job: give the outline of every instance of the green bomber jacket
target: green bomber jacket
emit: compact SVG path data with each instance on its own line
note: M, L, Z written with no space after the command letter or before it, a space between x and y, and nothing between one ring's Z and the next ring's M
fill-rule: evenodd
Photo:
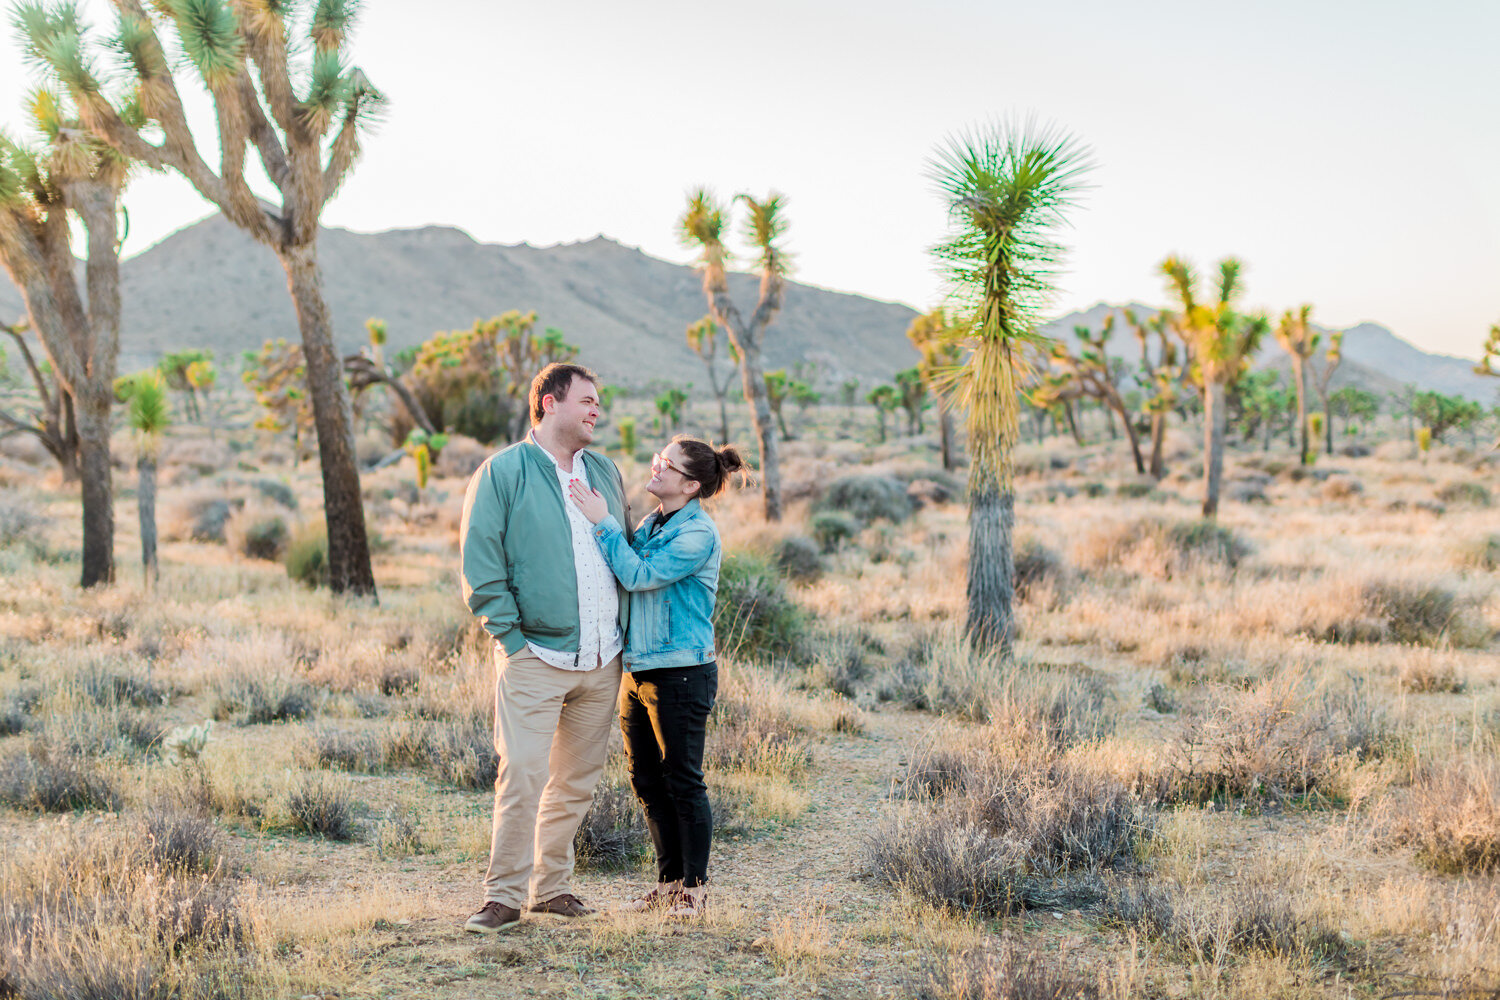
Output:
M502 643L508 655L520 651L530 640L547 649L576 653L579 647L578 595L571 530L553 460L529 437L491 456L475 473L467 486L460 526L461 579L465 602L487 631ZM590 485L604 496L609 510L623 526L631 523L622 477L612 460L586 449L576 459L584 463ZM619 588L621 628L628 628L629 602L624 588Z

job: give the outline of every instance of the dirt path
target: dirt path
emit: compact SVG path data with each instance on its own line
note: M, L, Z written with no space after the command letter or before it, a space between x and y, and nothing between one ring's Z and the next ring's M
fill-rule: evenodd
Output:
M605 915L575 924L531 921L497 938L477 938L460 930L461 921L478 905L478 864L448 865L407 873L404 885L382 879L391 892L416 895L424 903L409 923L379 924L368 942L375 970L359 991L373 996L450 998L534 996L539 997L891 997L912 995L914 950L891 911L895 901L888 890L852 877L859 870L862 835L878 821L898 763L932 730L932 717L891 711L867 716L866 732L859 736L823 734L814 745L810 808L797 823L762 834L714 843L712 917L701 925L679 925L658 917ZM628 899L647 884L641 874L580 876L575 880L581 898L607 906Z

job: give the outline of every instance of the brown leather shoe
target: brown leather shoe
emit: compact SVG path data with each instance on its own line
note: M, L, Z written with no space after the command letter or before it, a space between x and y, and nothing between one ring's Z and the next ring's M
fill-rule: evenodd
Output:
M521 913L518 909L493 901L487 901L480 910L469 918L464 926L465 930L473 933L488 934L509 930L520 925Z
M526 908L527 913L562 919L572 919L593 915L596 911L582 903L571 893L565 893L544 902L536 902L529 904Z

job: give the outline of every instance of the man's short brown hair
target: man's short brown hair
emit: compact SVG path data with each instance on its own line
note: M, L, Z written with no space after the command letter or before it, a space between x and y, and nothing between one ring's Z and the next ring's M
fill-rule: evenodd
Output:
M530 387L529 403L532 426L540 424L544 414L542 400L544 396L551 395L555 401L565 400L575 378L587 380L598 389L600 383L596 374L584 366L565 362L555 362L544 368L534 379Z

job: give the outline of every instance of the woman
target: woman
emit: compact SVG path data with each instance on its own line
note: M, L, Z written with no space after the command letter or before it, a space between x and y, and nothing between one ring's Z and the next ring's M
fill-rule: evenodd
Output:
M630 595L630 616L618 706L631 784L642 806L657 858L658 885L623 908L630 911L665 909L674 917L700 917L705 911L712 818L702 767L706 725L718 689L712 619L721 557L718 529L699 503L719 493L730 476L744 467L734 448L716 449L702 440L679 435L652 460L648 491L660 504L643 519L629 543L620 524L607 512L603 497L575 482L569 488L573 500L587 517L607 562Z

